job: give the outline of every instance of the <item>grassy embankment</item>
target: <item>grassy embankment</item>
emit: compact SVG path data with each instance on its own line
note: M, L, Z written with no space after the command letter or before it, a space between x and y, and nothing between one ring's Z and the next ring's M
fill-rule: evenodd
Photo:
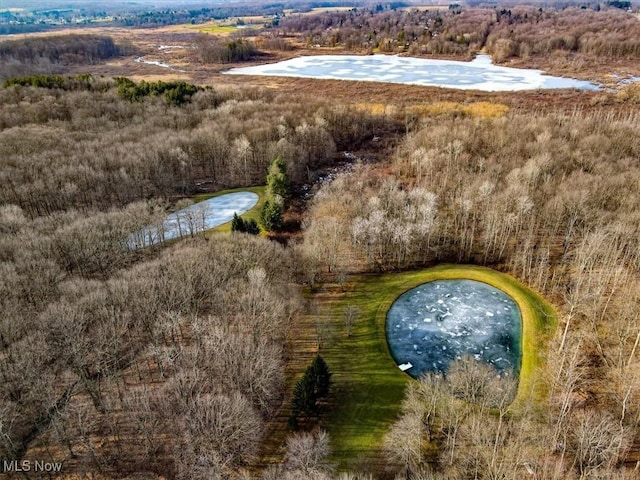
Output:
M400 294L420 284L434 280L465 278L484 282L502 290L513 298L520 307L523 320L522 363L518 392L514 404L515 408L531 398L539 400L545 395L545 388L538 378L546 342L555 327L555 315L553 309L535 293L509 276L490 269L474 266L443 265L421 271L354 277L343 294L335 291L331 294L323 292L310 296L317 302L317 319L327 322L325 340L321 345L321 353L334 373L332 394L324 427L330 432L334 454L332 460L342 468L381 472L385 470L385 461L381 452L384 436L389 426L397 417L407 383L411 381L410 377L400 371L393 361L387 345L385 332L386 312ZM350 337L346 337L342 313L348 305L357 305L363 312Z

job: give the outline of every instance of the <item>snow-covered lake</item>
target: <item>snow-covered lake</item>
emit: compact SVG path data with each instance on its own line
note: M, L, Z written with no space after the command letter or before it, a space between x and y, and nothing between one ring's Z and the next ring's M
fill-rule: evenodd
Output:
M259 200L259 196L252 192L235 192L214 197L202 202L197 203L168 215L164 220L157 225L151 225L131 236L129 243L134 248L141 248L177 238L195 235L228 222L232 220L234 213L241 215L254 207Z
M325 79L372 81L488 91L512 91L542 89L573 88L587 90L597 90L599 86L589 82L546 75L539 70L511 68L492 64L490 55L478 55L472 62L427 59L386 55L355 56L351 55L321 55L317 56L303 56L284 61L278 63L232 69L223 73L234 75L252 75L297 77Z
M520 364L521 318L519 309L513 299L501 291L485 283L469 280L441 280L423 284L401 295L393 304L387 314L386 329L387 340L394 359L400 368L415 378L427 372L445 372L451 362L466 354L494 366L499 371L509 371L518 375Z

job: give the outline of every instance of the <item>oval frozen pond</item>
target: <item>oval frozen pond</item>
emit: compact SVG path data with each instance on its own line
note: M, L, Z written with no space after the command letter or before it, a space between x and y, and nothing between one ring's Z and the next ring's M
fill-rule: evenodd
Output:
M486 91L511 91L541 89L570 88L593 90L600 88L593 83L567 78L545 75L539 70L511 68L492 64L490 55L478 55L472 62L427 59L386 55L357 56L353 55L320 55L316 56L303 56L272 64L232 69L223 73L235 75L254 75L296 77L325 79L371 81L433 86L460 89L472 89Z
M234 213L240 215L247 212L257 204L259 197L255 192L235 192L214 197L169 214L159 225L151 225L131 236L130 243L135 248L141 248L177 238L194 235L228 222L232 220Z
M387 341L394 359L401 369L416 378L427 372L446 372L450 363L464 355L468 355L492 365L499 371L507 370L517 375L520 367L521 317L519 308L513 299L500 290L481 282L470 280L439 280L423 284L402 294L393 304L387 313L386 328Z

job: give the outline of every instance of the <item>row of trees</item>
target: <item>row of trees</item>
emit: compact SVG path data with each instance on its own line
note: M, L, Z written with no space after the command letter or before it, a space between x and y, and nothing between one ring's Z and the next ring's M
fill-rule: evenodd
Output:
M297 35L309 45L336 46L358 51L405 52L412 54L469 56L485 47L499 63L511 57L543 57L557 51L582 53L589 56L613 58L639 58L640 44L637 40L640 27L633 15L614 8L599 10L568 8L561 9L518 7L509 10L484 8L449 9L381 11L361 9L344 12L329 12L312 16L289 16L281 20L278 29L285 35Z
M401 417L391 428L386 438L386 448L393 459L404 466L404 478L474 478L469 472L476 472L475 477L515 479L530 475L541 478L632 478L632 472L615 472L615 466L625 454L632 440L631 434L608 413L592 409L583 410L556 424L541 422L539 413L532 409L525 409L517 416L508 411L515 385L512 380L498 378L493 368L471 359L463 359L453 366L445 379L430 374L410 385L403 403ZM426 455L428 441L439 446L437 455ZM549 414L550 418L559 413L554 406ZM451 397L459 397L462 401L454 401Z
M330 12L309 16L289 16L281 20L278 29L285 35L298 35L307 45L338 46L351 50L361 51L402 52L470 56L472 52L481 48L484 44L490 26L494 20L494 12L489 9L472 9L464 11L464 15L460 15L459 11L425 10L388 10L380 11L364 9L356 9L346 12Z
M587 9L544 10L540 11L530 7L510 10L504 15L500 15L487 40L487 47L499 62L511 57L525 58L539 56L547 56L557 51L580 53L589 56L611 59L624 58L637 58L640 54L640 43L636 41L640 28L634 16L616 9L596 11Z
M41 37L31 37L18 40L3 41L0 45L0 61L4 62L17 61L22 63L37 64L40 59L47 59L50 63L75 64L91 64L122 55L122 51L116 44L111 37L99 35L88 35L65 35Z
M111 37L100 35L54 35L43 37L30 37L17 40L8 40L0 43L0 61L3 65L0 80L5 80L13 76L40 73L46 74L59 73L67 66L96 64L121 55L133 53L130 48L117 45Z

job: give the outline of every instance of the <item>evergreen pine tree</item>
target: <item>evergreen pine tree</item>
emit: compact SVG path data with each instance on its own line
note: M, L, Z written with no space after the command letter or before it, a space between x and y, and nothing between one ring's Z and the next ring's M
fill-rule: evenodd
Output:
M249 219L244 222L245 231L250 234L254 235L258 235L260 232L260 227L259 227L257 222L253 219Z
M239 217L234 211L234 213L231 225L231 231L234 232L245 232L246 228L245 223L241 217Z
M286 172L286 166L281 157L277 157L270 165L267 177L267 194L269 198L273 200L279 196L284 199L287 199L291 193L290 181Z
M291 409L291 414L289 419L289 423L292 428L297 428L297 418L300 416L309 417L315 412L316 406L315 383L307 368L303 376L295 385Z
M313 361L306 369L302 377L296 384L294 389L290 415L289 420L289 425L292 429L296 429L298 424L298 417L302 416L308 417L317 412L317 401L328 396L330 385L330 381L331 373L325 361L320 355L316 355Z
M283 212L282 208L278 203L267 200L264 205L261 212L260 219L262 225L265 230L270 231L276 231L282 228L283 222Z
M309 368L311 372L311 375L314 381L314 392L317 398L326 398L329 392L330 385L330 381L332 374L323 358L318 353Z

